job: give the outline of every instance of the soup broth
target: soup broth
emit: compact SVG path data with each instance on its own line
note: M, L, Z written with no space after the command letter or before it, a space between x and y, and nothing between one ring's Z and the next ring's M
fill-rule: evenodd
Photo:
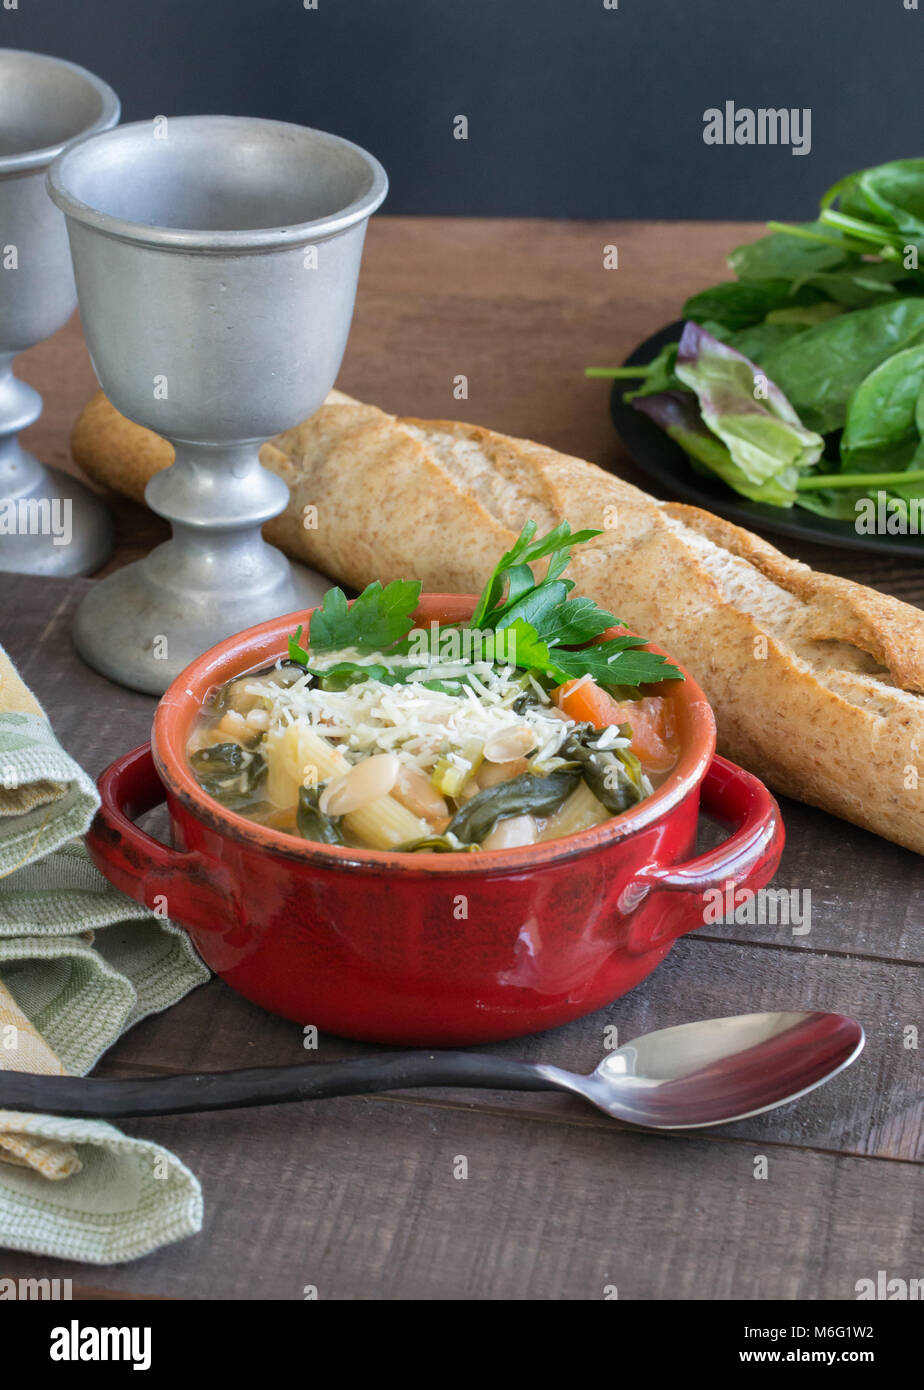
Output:
M191 768L202 789L231 811L286 834L325 844L410 852L475 852L534 844L583 831L618 815L648 796L676 762L677 744L670 697L639 695L619 700L585 676L558 686L535 673L491 660L419 661L349 648L310 654L310 667L288 660L237 676L211 693L186 749Z

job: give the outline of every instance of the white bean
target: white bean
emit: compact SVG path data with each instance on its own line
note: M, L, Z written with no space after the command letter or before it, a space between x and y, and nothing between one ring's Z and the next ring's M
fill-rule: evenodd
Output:
M251 737L252 732L243 716L238 711L230 710L224 714L218 726L222 733L228 734L237 739Z
M456 803L463 804L472 799L482 790L482 786L480 782L478 772L468 776L462 786L455 795Z
M496 785L520 775L528 770L530 765L527 759L522 758L511 761L500 763L484 762L477 773L478 787L482 789Z
M483 753L484 759L491 763L500 764L508 763L521 758L536 747L538 741L534 730L525 725L518 725L504 728L491 735L484 744Z
M425 819L432 825L445 825L449 818L449 810L446 802L433 785L427 775L415 767L402 763L392 793L396 800L415 814Z
M364 759L327 784L319 799L319 808L323 814L334 816L344 815L359 810L371 802L389 794L396 782L401 766L398 757L391 753L382 753Z
M499 820L491 832L482 843L482 848L486 850L512 848L537 843L537 826L533 816L527 814Z
M187 753L191 754L200 750L213 747L228 741L227 734L223 733L217 726L200 726L193 733L188 744Z

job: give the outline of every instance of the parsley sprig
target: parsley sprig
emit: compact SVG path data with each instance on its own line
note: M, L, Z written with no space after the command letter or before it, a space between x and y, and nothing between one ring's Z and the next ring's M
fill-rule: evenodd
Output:
M680 671L661 656L642 650L645 639L624 634L576 651L567 649L592 641L611 627L622 625L617 618L586 597L569 597L574 581L560 578L570 561L572 548L602 534L598 529L572 532L567 519L546 535L535 540L536 522L527 522L513 547L501 559L483 591L470 623L473 628L511 629L514 636L517 666L538 670L559 684L588 673L601 686L631 686L667 679L683 679ZM533 562L549 556L546 574L537 582L530 567Z
M418 605L421 589L420 581L396 580L383 587L379 581L372 582L350 606L342 589L336 587L327 591L320 606L312 615L310 636L311 646L317 651L329 651L352 647L367 651L384 651L407 634L412 625L412 616Z
M510 551L501 557L480 596L468 626L481 631L508 630L514 638L517 667L536 671L558 684L588 674L601 686L635 686L667 679L682 679L682 673L662 656L642 650L645 639L625 634L594 643L609 628L621 625L618 619L585 596L570 597L575 582L561 578L571 559L572 548L602 534L596 529L573 532L565 519L545 536L536 538L537 523L528 521ZM420 582L396 580L384 586L375 580L350 605L341 588L331 588L311 619L310 646L316 652L354 648L359 651L398 655L406 651L421 588ZM310 652L301 646L302 626L289 640L289 658L311 670ZM382 668L353 663L357 680L377 675ZM538 580L530 566L547 558L544 575ZM349 663L339 663L337 671L347 677Z

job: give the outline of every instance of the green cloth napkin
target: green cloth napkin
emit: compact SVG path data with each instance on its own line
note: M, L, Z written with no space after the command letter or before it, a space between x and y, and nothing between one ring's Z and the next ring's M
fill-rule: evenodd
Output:
M61 748L41 710L0 647L0 1086L4 1066L15 1069L16 1030L3 998L24 1017L22 1057L44 1050L52 1065L33 1064L30 1068L85 1074L125 1030L144 1017L167 1008L210 977L184 932L114 889L93 865L81 841L99 803L94 783ZM105 1265L132 1259L201 1229L202 1199L198 1180L176 1157L158 1145L125 1136L109 1124L0 1110L0 1195L0 1246Z

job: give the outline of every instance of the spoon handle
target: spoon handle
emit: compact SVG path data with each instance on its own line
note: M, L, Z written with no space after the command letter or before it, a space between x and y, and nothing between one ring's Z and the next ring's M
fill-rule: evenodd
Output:
M450 1051L373 1054L344 1061L134 1079L87 1078L0 1071L0 1108L82 1118L116 1119L251 1107L417 1087L448 1086L513 1090L554 1090L560 1087L532 1064L486 1055Z

